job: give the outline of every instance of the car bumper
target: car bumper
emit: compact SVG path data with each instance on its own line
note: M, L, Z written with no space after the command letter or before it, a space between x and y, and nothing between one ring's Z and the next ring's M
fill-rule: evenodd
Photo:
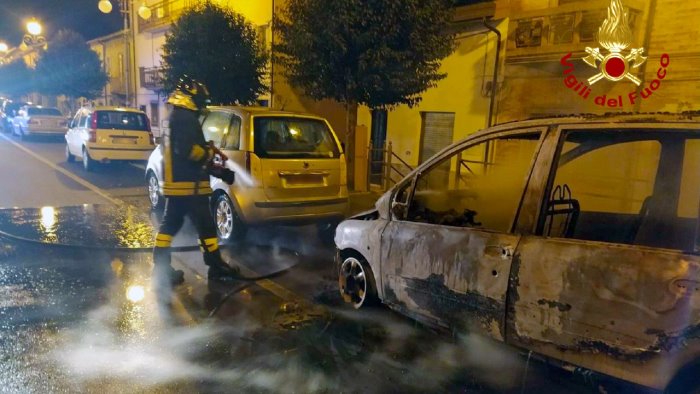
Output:
M27 135L54 135L52 136L64 135L68 132L66 128L34 128L30 127L22 131Z
M236 202L240 210L244 221L251 224L276 222L303 223L325 221L339 221L347 217L348 207L348 195L341 195L328 198L318 198L299 200L286 200L270 201L262 197L265 193L261 190L244 200L238 198Z
M155 147L153 146L144 146L124 148L119 148L112 146L104 146L94 145L87 147L88 153L93 160L102 161L117 161L121 160L130 161L146 161Z

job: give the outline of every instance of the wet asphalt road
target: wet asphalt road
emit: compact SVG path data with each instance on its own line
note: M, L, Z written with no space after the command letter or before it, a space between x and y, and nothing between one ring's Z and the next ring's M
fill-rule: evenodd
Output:
M84 173L79 165L63 162L63 144L58 140L22 142L0 138L0 208L0 230L27 239L73 246L55 247L0 239L0 392L40 393L51 392L326 392L597 392L599 387L569 373L551 369L512 350L473 336L451 337L436 333L381 307L363 311L355 311L341 304L333 268L333 248L318 241L314 227L253 229L243 243L225 248L226 257L242 266L249 277L282 271L279 276L251 283L209 284L199 251L175 253L174 265L186 273L186 284L177 288L169 303L158 302L150 280L151 260L149 253L112 249L116 246L150 247L157 216L148 210L142 168L128 164L105 166L94 173ZM175 238L175 245L189 245L195 241L190 226ZM125 201L129 205L115 205L114 201Z

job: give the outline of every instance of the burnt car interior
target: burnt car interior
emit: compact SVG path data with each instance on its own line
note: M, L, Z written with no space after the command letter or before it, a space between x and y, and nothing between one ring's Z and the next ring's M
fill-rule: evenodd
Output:
M517 207L522 197L527 176L531 168L535 152L539 143L540 133L532 132L506 137L496 138L470 146L443 159L419 174L413 186L415 190L411 193L411 185L398 192L396 201L408 208L405 214L399 213L399 217L405 216L408 221L458 227L477 227L490 230L506 232L510 230Z
M692 174L700 163L700 134L677 130L649 131L624 129L605 132L571 132L566 137L541 225L541 234L546 236L608 242L692 251L694 247L700 197L700 183Z

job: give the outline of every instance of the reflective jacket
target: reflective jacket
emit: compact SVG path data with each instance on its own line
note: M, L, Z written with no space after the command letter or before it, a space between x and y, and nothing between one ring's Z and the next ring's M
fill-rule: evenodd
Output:
M163 192L164 196L178 196L207 195L212 193L210 186L209 177L206 167L214 155L214 151L205 140L198 117L198 112L175 106L169 118L170 131L166 135L163 142L164 146L163 153L163 171L164 175Z

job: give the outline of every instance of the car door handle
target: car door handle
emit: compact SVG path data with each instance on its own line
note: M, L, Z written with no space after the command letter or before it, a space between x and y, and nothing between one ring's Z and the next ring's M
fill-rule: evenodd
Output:
M513 248L509 245L487 245L484 249L484 255L492 256L496 257L500 256L503 259L510 259L513 254Z

